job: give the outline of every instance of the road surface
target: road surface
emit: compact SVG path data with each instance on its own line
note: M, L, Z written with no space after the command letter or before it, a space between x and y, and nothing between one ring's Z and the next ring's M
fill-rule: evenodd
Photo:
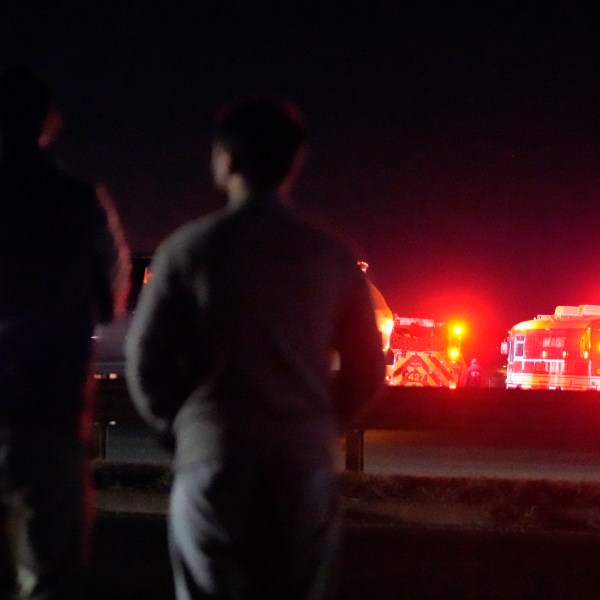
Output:
M553 444L547 442L542 445L534 439L528 441L518 440L503 432L467 435L458 433L443 432L366 431L364 442L364 472L382 474L397 474L422 476L489 477L528 479L570 480L574 481L591 480L600 481L600 434L599 445L590 445L588 441L579 445L555 440Z
M600 481L600 434L597 448L586 442L578 447L571 442L567 445L558 442L541 446L534 440L529 443L512 439L510 435L499 432L495 434L466 435L446 432L366 431L364 441L364 458L365 472L376 474L394 474L424 476L519 478L525 479L588 480ZM107 438L107 459L111 461L122 461L146 463L169 463L170 454L158 445L151 431L143 427L127 427L118 425L109 426ZM344 468L344 445L341 441L337 447L337 465L340 470Z

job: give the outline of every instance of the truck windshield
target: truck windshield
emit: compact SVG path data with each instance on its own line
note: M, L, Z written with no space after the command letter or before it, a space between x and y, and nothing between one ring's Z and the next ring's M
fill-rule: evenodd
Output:
M422 351L443 352L446 350L447 342L444 326L423 326L415 323L408 326L395 327L392 335L391 346L394 349L409 351Z

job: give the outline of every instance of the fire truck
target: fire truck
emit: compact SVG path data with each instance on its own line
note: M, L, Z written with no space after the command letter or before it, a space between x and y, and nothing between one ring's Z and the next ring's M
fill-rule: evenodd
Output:
M506 387L510 389L600 390L600 305L580 305L578 306L556 306L554 314L548 315L541 314L532 319L518 323L510 329L508 338L501 345L501 353L507 355Z
M462 328L458 323L438 322L432 319L404 317L394 315L394 327L391 335L390 346L393 362L388 369L387 384L392 385L422 387L445 387L453 389L457 387L466 368L466 364L461 350Z

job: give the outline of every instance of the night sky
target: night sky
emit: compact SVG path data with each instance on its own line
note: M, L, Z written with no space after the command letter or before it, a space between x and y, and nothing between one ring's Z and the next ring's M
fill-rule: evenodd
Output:
M489 363L499 360L499 344L512 323L555 310L557 304L600 304L600 247L598 205L600 197L600 20L576 2L557 8L548 3L416 2L180 2L7 1L0 7L0 68L21 62L40 68L55 83L66 124L55 154L69 170L107 186L120 213L132 251L151 251L173 228L216 207L207 169L213 116L222 104L250 94L275 96L297 102L307 118L311 142L309 158L295 192L296 203L328 225L339 228L359 245L373 280L386 297L393 311L406 316L459 317L471 322L465 350Z

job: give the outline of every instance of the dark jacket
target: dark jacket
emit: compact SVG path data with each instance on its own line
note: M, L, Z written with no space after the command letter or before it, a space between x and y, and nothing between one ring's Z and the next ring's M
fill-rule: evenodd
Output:
M166 431L173 427L177 438L177 463L211 459L233 447L272 452L283 450L314 452L316 460L326 455L333 434L343 428L384 381L384 360L366 278L357 265L356 257L340 242L304 221L274 198L204 218L183 227L161 246L152 263L153 278L141 295L127 343L128 378L133 398L143 416L157 429ZM332 354L339 353L340 370L331 372Z
M128 263L127 252L108 198L102 199L93 187L60 171L41 152L27 155L7 155L0 162L0 406L0 420L15 423L50 425L69 428L77 426L84 406L94 327L97 323L110 321L115 315L115 307L123 305L126 292Z

